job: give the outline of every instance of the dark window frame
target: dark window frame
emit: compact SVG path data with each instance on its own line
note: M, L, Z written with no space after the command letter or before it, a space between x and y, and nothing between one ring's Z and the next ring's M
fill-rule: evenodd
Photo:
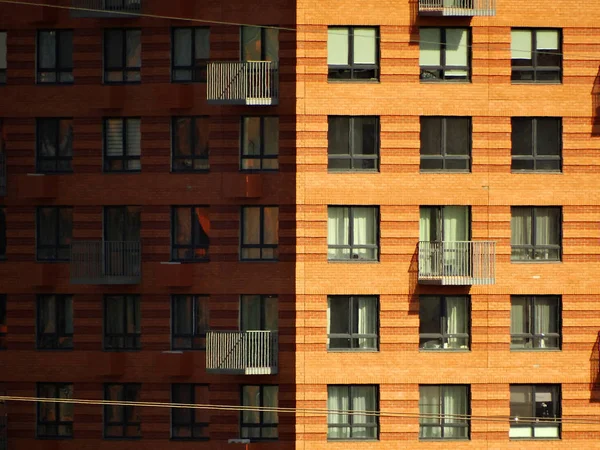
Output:
M512 27L510 31L527 31L531 32L531 38L532 66L514 66L511 54L511 83L516 84L524 83L527 84L533 83L550 84L562 84L564 59L563 52L563 33L561 28L543 27L538 28L534 27ZM555 53L560 57L560 66L539 66L537 63L538 53L543 52L553 54L548 50L537 50L537 31L558 31L558 48ZM558 80L537 80L538 72L558 72ZM523 72L532 72L532 80L515 79L514 77ZM511 41L512 44L512 36Z
M380 76L381 57L380 42L380 26L356 26L350 25L346 26L338 25L328 27L328 31L338 29L348 29L348 64L344 65L328 65L328 82L350 82L354 81L361 82L380 82ZM375 29L375 54L376 64L366 64L354 63L354 31L358 29ZM364 78L356 77L354 72L363 73L366 71L373 71L373 77ZM341 74L349 72L349 77L346 78L338 76L334 74Z
M63 117L59 117L57 118L40 118L36 119L36 172L45 174L66 173L72 173L73 171L72 165L73 153L73 140L74 136L73 127L73 118ZM42 131L45 123L50 124L55 128L56 140L54 143L55 151L55 156L43 156L40 151L42 144ZM61 121L71 121L71 142L70 155L65 156L59 155L60 147L60 137ZM42 168L42 162L54 162L56 169L51 170ZM59 169L58 166L63 161L68 161L69 169Z
M104 29L103 38L103 60L104 84L109 84L113 85L118 84L141 84L141 73L142 55L141 51L142 41L142 28L126 28L108 28ZM127 59L127 33L136 31L140 31L140 67L136 67L128 66ZM117 67L109 67L108 62L109 48L107 36L110 32L121 32L121 48L122 56L121 65ZM122 79L119 81L110 81L109 72L120 72ZM138 73L138 80L128 80L129 75Z
M280 224L279 213L279 205L245 205L241 207L240 214L240 261L279 261L279 228ZM257 244L253 244L245 243L245 238L244 227L248 208L259 208L259 218L260 242ZM277 230L275 230L277 237L277 244L265 244L265 208L277 208ZM243 256L244 250L253 250L256 249L260 250L260 258L247 258ZM273 250L273 258L263 257L263 252L266 250Z
M512 308L513 300L523 299L526 300L527 327L530 332L518 334L510 331L511 342L510 347L511 351L556 351L562 349L562 299L560 295L511 295L511 312ZM537 329L536 310L535 306L538 299L553 300L556 302L556 328L559 333L536 333ZM529 339L533 342L531 347L513 347L513 338ZM557 347L540 347L540 341L547 337L557 339Z
M529 262L536 263L551 262L553 263L562 261L563 243L563 214L562 207L558 206L511 206L511 220L515 209L530 209L531 213L531 225L530 236L532 244L511 244L511 263L518 262ZM539 208L558 209L558 238L559 244L539 245L536 244L536 210ZM558 253L558 259L548 259L544 260L540 259L535 259L535 253L538 251L551 251L556 249ZM527 250L531 251L533 257L525 259L518 259L513 256L515 251L516 250ZM511 231L511 241L512 239L512 229Z
M104 405L103 412L103 429L104 439L115 440L132 440L141 439L141 421L133 421L128 419L128 415L133 415L133 408L142 408L139 406ZM112 401L135 402L139 402L141 395L141 383L104 383L104 400L110 400L109 394L111 386L121 386L122 389L121 394L122 399L112 400ZM108 421L110 407L121 408L122 421ZM109 427L122 427L122 434L117 436L108 435L107 431ZM126 434L129 427L139 427L139 434L131 437Z
M561 438L562 428L562 390L560 384L550 384L540 383L534 384L520 383L510 384L511 389L514 386L531 388L532 397L531 411L526 418L517 420L517 416L513 416L512 403L510 406L510 429L515 428L531 428L533 435L536 428L553 427L558 427L558 438L550 437L509 437L510 440L555 440ZM536 403L535 399L536 391L538 387L543 387L550 388L551 392L552 405L555 416L551 418L538 417L536 414ZM525 419L530 418L530 421Z
M279 440L279 416L277 423L265 423L264 416L265 412L261 410L259 412L259 423L244 422L244 411L242 410L239 415L240 435L244 439L244 429L258 429L260 433L261 437L258 438L254 437L247 438L252 442L265 441L275 441ZM278 384L242 384L240 387L240 404L244 407L249 407L253 405L244 405L244 389L246 386L251 387L259 387L259 392L260 408L279 408L279 405L265 405L265 400L264 387L270 387L274 386L278 388L277 397L279 403L280 392ZM262 433L264 429L274 429L277 431L277 437L262 437Z
M36 84L74 84L73 69L74 69L73 64L63 66L61 63L60 40L60 35L68 33L71 33L71 61L73 57L73 35L74 33L72 29L38 29L36 35ZM56 32L55 45L55 68L41 68L41 33ZM55 77L55 81L43 81L42 79L44 74L53 74ZM61 81L61 75L70 74L72 78L68 81Z
M181 412L185 412L189 414L188 420L179 422L175 418L175 408L171 408L171 440L184 441L206 441L210 440L210 436L209 432L210 422L202 422L196 421L196 410L192 408L176 408ZM186 404L197 404L195 388L199 387L206 387L210 397L210 385L199 383L173 383L171 386L171 400L173 403ZM188 388L188 401L176 401L176 386L181 389ZM191 437L183 437L175 436L176 432L176 428L189 428ZM194 436L197 427L206 434L202 436Z
M473 126L472 120L472 116L420 116L420 172L441 173L439 172L471 173L472 169ZM447 137L448 126L452 126L448 122L453 119L469 119L468 142L469 143L466 155L455 155L447 153L448 146ZM441 120L441 132L440 141L441 147L439 155L435 154L423 154L424 142L423 136L427 131L424 123L427 119L436 120ZM451 169L447 168L447 163L453 161L460 161L468 161L467 169ZM423 167L423 162L428 160L442 161L442 168L429 169Z
M511 151L511 171L519 173L524 172L541 172L558 173L562 172L562 155L563 151L562 126L562 117L512 117L511 120L511 150L514 149L514 128L516 120L531 120L532 142L531 155L519 155L515 154ZM559 155L538 155L538 133L539 119L556 119L558 122L558 128L557 143ZM537 169L537 163L544 161L558 161L558 169ZM533 169L518 169L514 167L515 161L533 161Z
M196 54L196 32L199 30L208 30L209 50L209 56L210 54L210 27L171 27L171 83L207 83L207 66L210 58L198 60L195 56ZM180 65L176 65L175 60L175 51L176 45L175 38L177 30L187 30L187 29L191 30L192 37L191 46L191 58L192 64L188 66ZM191 71L191 77L183 79L175 76L177 71Z
M379 412L380 408L380 386L375 384L328 384L326 388L333 387L342 388L347 388L348 404L348 412L346 415L349 421L345 423L329 423L329 416L335 413L329 413L328 415L327 430L327 441L371 441L380 439L380 422L379 415L375 415L375 423L362 423L354 424L353 420L355 408L353 406L354 397L352 393L353 388L364 387L375 387L375 396L376 412ZM376 428L375 437L353 437L352 435L355 428ZM349 428L349 437L335 438L337 437L330 437L329 432L331 428ZM329 391L328 393L328 400L329 398Z
M7 294L0 294L0 350L6 350L7 348L8 325L7 320Z
M206 245L195 242L194 231L195 208L202 208L206 210L208 216L210 209L210 207L206 205L182 205L180 206L171 206L171 261L182 262L205 262L210 260L210 235L207 235L208 239L208 243ZM180 208L187 208L191 210L190 218L191 222L190 227L190 244L178 244L175 242L177 233L176 218L177 217L176 210ZM177 251L182 249L191 251L194 256L190 258L181 258L177 257ZM199 250L204 250L204 256L196 257L196 255Z
M328 309L330 309L330 303L332 299L347 299L349 303L348 329L350 330L350 334L332 333L330 332L327 337L327 351L332 352L375 352L379 351L380 339L380 316L381 312L380 305L380 299L378 295L330 295L327 297L328 303ZM358 327L358 319L354 320L355 304L358 301L359 297L368 298L375 302L376 320L376 334L362 334L353 332L355 322ZM350 343L350 347L331 347L331 339L347 339ZM374 347L362 348L356 346L359 339L372 339L376 342ZM330 320L331 318L331 310L330 312Z
M5 68L0 68L0 86L6 84L7 82L7 69ZM5 30L0 30L0 34L5 34L5 38L7 43L6 46L6 53L4 56L4 60L0 62L4 62L8 67L8 55L7 57L8 51L8 32Z
M141 142L142 138L141 127L141 117L131 117L105 117L103 120L103 173L141 173L141 154L142 146ZM122 155L108 155L108 121L112 120L120 120L121 124L122 142ZM131 155L128 151L128 125L130 120L138 120L140 124L140 155ZM110 167L112 161L121 161L121 169L114 169ZM131 169L128 168L129 163L133 161L139 161L139 168Z
M36 438L41 439L73 439L73 434L74 416L71 421L61 420L61 407L64 403L37 402L36 407ZM54 389L55 393L51 398L65 398L58 395L61 389L70 387L71 395L73 392L73 383L65 382L56 383L52 382L39 382L36 386L37 395L44 398L41 391L44 387ZM54 409L54 414L55 420L42 420L42 409L50 403ZM56 432L42 432L41 427L56 427ZM65 427L71 431L66 434L62 435L59 432L61 427ZM74 404L66 404L72 407Z
M59 244L61 234L60 225L60 214L62 209L71 210L71 231L73 227L73 207L67 206L38 206L36 209L36 260L39 262L69 262L71 257L59 258L58 255L61 250L70 253L70 243L63 245ZM50 209L55 211L56 228L55 243L54 245L40 245L41 237L40 218L42 209ZM40 258L40 250L54 250L54 257L50 258ZM70 242L72 239L72 232L69 240Z
M439 295L421 294L419 297L419 306L424 301L431 301L434 299L438 302L438 306L440 322L440 333L422 333L419 330L419 351L467 352L471 350L472 305L470 295ZM447 318L447 306L446 297L463 297L466 303L466 319L467 333L448 333L445 321ZM449 339L467 339L467 349L444 347L444 344L448 344ZM424 339L431 340L438 339L440 346L437 348L427 348L420 342ZM421 324L421 308L418 313Z
M103 300L103 351L141 351L141 299L139 294L122 294L124 295L105 294ZM122 308L123 333L108 333L109 326L108 307L108 300L111 298L120 298L120 304ZM133 301L133 319L128 316L128 302ZM138 327L140 331L127 332L129 319L131 319L134 329ZM123 345L119 347L118 342L119 338L123 340ZM110 340L116 340L117 344L111 344ZM139 310L139 317L135 312Z
M280 141L279 136L280 128L279 117L270 115L264 116L246 115L241 117L240 130L240 172L275 172L279 171L279 157L280 149L279 145ZM259 127L260 141L259 155L254 155L248 154L245 147L245 132L246 128L245 123L245 119L250 119L252 118L258 118L260 121ZM273 155L265 153L266 142L265 137L265 118L277 119L277 128L278 134L277 145L278 153ZM249 168L244 167L246 161L257 161L260 167L256 168L251 167ZM276 163L277 168L264 168L265 161L272 161L273 159Z
M440 30L440 66L421 66L419 63L420 73L420 82L431 83L470 83L472 80L472 27L452 27L426 26L418 28L436 29ZM446 32L449 29L467 30L467 66L446 66L446 47L447 45ZM466 78L454 77L446 78L445 72L453 70L463 70L467 72ZM439 76L429 76L425 75L435 71L439 72Z
M171 294L171 350L206 350L206 333L210 328L210 295ZM190 333L177 333L176 330L176 313L177 303L183 299L187 301L187 297L190 297L192 302L192 313L189 318L191 325L189 328L193 331ZM201 308L201 302L207 303L207 307L206 328L203 332L197 333L198 325L196 311ZM177 345L176 341L182 339L188 339L191 345ZM183 306L185 309L185 302Z
M335 172L350 172L354 171L363 172L378 172L380 167L380 137L381 131L380 120L380 116L344 116L328 115L328 171ZM356 120L373 119L376 121L376 128L377 128L373 145L375 150L374 155L355 153L355 146L354 133ZM332 128L332 119L347 119L349 135L348 139L349 145L347 154L335 153L330 152L332 146L336 144L329 135L329 133ZM331 168L331 160L350 160L350 168ZM370 161L374 161L374 168L364 168L356 166L363 161Z
M328 253L328 262L334 261L335 262L379 262L381 250L380 242L381 226L381 222L380 207L372 205L328 205L326 209L333 208L348 208L348 215L349 219L348 224L348 245L336 244L338 245L328 245L328 249L349 249L349 258L330 258ZM375 244L354 244L353 241L354 234L353 229L354 208L369 208L373 209L376 223L375 236ZM358 258L353 252L356 250L363 250L361 249L371 250L375 250L376 256L374 259Z
M471 403L472 397L471 390L471 386L467 384L420 384L418 388L425 387L440 387L439 404L439 410L444 412L445 388L450 387L466 387L467 417L464 423L458 422L455 415L450 415L450 421L446 422L446 414L442 412L439 413L439 417L435 417L440 421L437 423L423 423L420 421L428 418L420 416L419 429L419 441L443 441L448 440L465 441L470 440L471 432ZM467 437L444 437L445 427L467 429ZM440 437L422 437L421 434L425 428L440 428ZM419 410L419 415L423 414ZM419 397L421 400L421 392Z
M68 294L39 294L36 300L36 348L39 350L73 350L73 332L69 333L64 330L67 326L66 311L67 300L71 302L71 319L74 320L73 313L73 296ZM55 327L55 331L51 333L46 333L42 332L43 328L43 318L41 314L43 302L53 300L55 303L55 315L54 319ZM66 343L61 345L60 343L62 339L66 339ZM73 322L70 327L73 328Z
M210 116L173 116L171 122L171 141L172 147L171 158L171 171L175 173L189 173L208 172L210 169L209 163L210 153L210 134L208 137L208 145L205 154L202 153L200 147L202 139L197 136L197 121L207 120L210 129ZM189 120L189 129L190 133L187 137L189 140L190 156L178 154L177 137L177 128L176 123L180 120ZM186 160L190 160L189 168L177 168L177 162L183 163ZM195 162L200 162L204 163L201 168L195 168Z
M4 206L0 206L0 261L5 261L7 258L6 252L7 246L6 229L6 209ZM1 121L0 124L0 152L2 151L1 146L2 146L1 129Z

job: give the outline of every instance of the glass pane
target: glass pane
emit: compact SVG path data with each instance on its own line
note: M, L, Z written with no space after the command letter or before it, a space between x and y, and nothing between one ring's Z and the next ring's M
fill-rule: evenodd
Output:
M105 149L107 156L118 156L123 155L123 119L107 119L105 122L105 141L106 149Z
M71 120L64 119L59 121L58 126L59 126L58 133L59 155L62 156L72 156L73 123L74 122Z
M533 155L532 126L532 118L512 118L512 132L511 136L512 144L512 155Z
M209 59L210 55L210 32L208 28L194 28L195 34L195 59L198 60Z
M208 208L200 207L194 207L193 228L193 242L196 246L203 247L208 247L210 236L210 221L208 213ZM197 248L195 257L207 257L206 250Z
M244 61L260 61L262 56L262 36L260 27L247 26L243 26L241 30L242 36L242 57Z
M261 231L260 228L260 207L244 207L243 210L243 244L260 244Z
M369 117L369 118L354 118L353 135L353 141L354 145L353 149L353 153L357 155L376 155L378 150L377 148L378 122L376 118Z
M61 207L59 210L59 244L65 246L71 243L72 230L73 220L73 209L71 208Z
M470 125L471 121L470 118L460 118L455 117L451 118L447 118L446 121L445 131L446 135L446 154L451 155L469 155L470 151L471 135Z
M179 117L174 120L173 125L173 151L176 156L188 156L192 154L191 149L191 144L190 140L191 134L191 118Z
M420 134L421 140L421 155L441 155L442 139L442 117L421 117L421 130Z
M269 245L274 245L278 244L278 231L279 226L278 215L279 210L278 207L264 207L264 220L263 239L263 243Z
M534 412L533 409L532 387L528 385L510 385L510 414L511 418L526 417L524 418L532 417Z
M191 296L178 296L174 298L173 307L174 307L173 316L173 323L174 333L178 335L191 335L193 331L192 329L193 313L193 305Z
M445 31L446 35L446 45L445 50L446 66L456 66L461 67L468 66L468 30L462 29L447 28ZM467 75L463 73L457 75ZM445 75L449 75L447 71Z
M440 299L436 297L421 297L419 303L419 330L420 334L441 334L441 322Z
M441 30L438 28L420 28L420 36L419 40L420 44L420 57L419 62L421 67L430 66L441 66Z
M141 152L141 144L140 119L126 119L126 129L127 151L127 155L136 156L140 156Z
M526 60L532 60L532 40L531 31L527 30L523 30L513 29L511 32L511 57L514 61L515 59Z
M243 155L260 155L261 151L261 146L260 117L245 117L243 120L243 145L242 147Z
M560 208L543 208L539 207L535 209L536 218L535 223L535 240L537 245L560 245Z
M328 52L328 57L327 61L328 65L348 65L349 47L349 32L348 28L334 28L330 27L328 30L328 42L327 46Z
M426 424L438 424L440 421L439 414L441 413L440 408L441 399L440 396L440 386L419 386L419 413L421 416L419 421L421 425ZM421 437L437 437L433 427L421 428Z
M328 154L349 154L350 152L349 128L350 124L350 117L336 117L330 116L328 119Z
M105 68L119 68L123 67L123 32L120 30L107 30L105 33Z
M127 40L127 49L126 47L127 55L127 67L133 68L137 68L141 67L141 30L128 30L126 38Z
M174 239L176 244L183 245L187 245L191 244L192 240L191 226L192 216L191 218L192 210L188 207L182 207L180 208L175 208L174 213L174 219L175 223L174 228Z
M44 157L53 157L57 155L57 150L56 146L58 138L57 133L58 120L53 119L39 119L38 124L38 148L39 156Z
M263 406L267 408L278 408L278 386L263 386L263 391L264 397L263 402ZM263 411L263 423L270 424L278 424L278 411Z
M513 159L511 165L511 169L516 171L521 170L534 170L536 167L536 165L533 158L529 158L531 159ZM542 170L539 164L537 164L537 168L538 170Z
M353 245L376 245L377 225L376 221L377 219L374 208L364 207L353 207Z
M209 301L208 297L204 296L196 296L195 299L195 322L194 335L200 335L205 334L209 327Z
M278 155L279 143L279 117L263 117L264 128L264 155Z
M57 46L56 39L56 31L45 31L39 33L39 47L38 51L39 67L41 69L51 69L56 68L56 50Z
M7 68L7 33L5 32L0 32L0 70L3 70Z
M349 208L343 207L328 207L328 245L349 245Z
M528 245L532 244L531 240L532 228L531 208L523 208L513 207L511 213L511 245Z
M537 126L537 155L560 155L560 134L561 128L560 124L561 120L558 118L536 118Z
M536 50L559 50L559 30L536 30Z
M192 28L181 28L174 30L174 64L177 66L192 66Z
M329 334L351 334L350 323L350 314L351 314L349 298L347 297L329 297Z
M355 28L353 31L354 52L353 57L353 64L377 64L376 46L377 44L376 33L376 29L372 28Z
M72 31L61 31L59 35L59 68L73 68L72 51Z

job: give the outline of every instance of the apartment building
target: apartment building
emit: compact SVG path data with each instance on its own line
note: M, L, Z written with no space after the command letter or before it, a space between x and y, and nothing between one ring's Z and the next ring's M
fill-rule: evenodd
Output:
M73 448L237 448L248 438L253 449L514 448L600 448L599 331L598 285L600 221L597 151L600 147L599 2L510 2L499 0L416 0L360 5L353 2L268 2L200 3L189 0L39 0L48 6L0 4L0 192L0 345L0 392L9 396L98 400L98 405L7 401L0 412L1 445L10 450ZM100 404L104 400L214 405L205 409Z

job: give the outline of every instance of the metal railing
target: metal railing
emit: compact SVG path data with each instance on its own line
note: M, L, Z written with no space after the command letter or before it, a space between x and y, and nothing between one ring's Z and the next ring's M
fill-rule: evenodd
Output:
M278 62L268 61L241 61L239 62L210 62L207 67L207 102L215 104L258 105L277 105L279 96L278 69Z
M71 10L71 16L80 18L85 17L111 17L115 18L125 16L126 18L129 14L136 15L141 13L142 5L142 0L71 0L71 6L75 8L83 8L79 10Z
M419 15L461 16L495 16L496 8L496 0L419 0Z
M418 276L419 283L428 284L455 285L479 285L495 283L495 241L464 241L460 242L420 241L418 248L419 270Z
M276 374L278 370L278 331L208 331L206 337L206 366L207 372L220 373L256 375L261 374Z
M137 241L75 241L71 244L70 279L72 284L138 284L141 280L141 243Z
M6 194L7 177L6 160L6 156L4 152L0 153L0 196L5 196Z

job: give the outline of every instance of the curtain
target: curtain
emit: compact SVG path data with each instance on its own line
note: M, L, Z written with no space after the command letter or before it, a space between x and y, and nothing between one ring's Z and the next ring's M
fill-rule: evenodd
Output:
M264 216L263 239L263 243L270 245L278 245L278 227L279 223L278 218L278 207L264 207ZM263 253L266 252L264 248Z
M349 245L349 212L348 208L342 207L328 207L328 246ZM328 259L338 259L349 258L349 249L337 248L328 248Z
M279 30L275 29L267 28L263 29L264 37L264 47L262 56L265 60L270 61L278 61L279 43Z
M518 30L511 30L511 58L513 59L532 60L532 40L531 31L527 30Z
M460 29L446 28L446 46L445 50L446 64L448 66L464 67L468 66L468 31L465 29ZM458 70L446 70L445 73L446 77L452 76L465 77L469 74L467 70Z
M262 42L261 37L261 30L259 27L247 26L242 26L242 57L244 61L260 61L261 59Z
M537 30L536 33L536 50L558 50L559 46L559 32L556 30Z
M513 298L511 303L510 330L511 335L523 334L528 333L527 322L527 305L528 303L526 298L521 297L519 298ZM516 348L525 348L528 341L528 339L524 337L511 337L511 347Z
M468 238L469 208L464 206L445 206L442 210L443 219L442 217L443 239L444 243L443 248L443 259L444 269L443 273L446 275L469 274L470 270L469 263L470 261L468 244L464 243Z
M107 156L123 156L123 119L107 119L105 123L106 129L106 150Z
M376 229L374 208L357 207L353 207L353 240L352 244L357 246L364 245L375 245L376 241L375 236L376 235L375 230ZM371 259L375 259L377 255L375 254L376 250L371 248L359 248L354 250L354 254L359 254L362 258Z
M448 335L459 334L467 334L467 303L464 297L446 297L446 332ZM447 348L457 349L464 348L468 345L465 337L448 337Z
M126 62L127 68L141 68L141 30L126 30ZM139 79L139 75L135 78Z
M540 298L536 298L534 305L535 327L535 333L538 335L546 335L549 333L557 333L557 313L556 302L554 299ZM539 348L552 348L557 346L558 344L555 337L541 337L539 340Z
M328 28L328 45L327 43L328 54L327 61L328 65L348 65L349 45L349 30L346 28Z
M375 387L371 386L354 386L351 388L352 396L352 405L351 409L354 411L371 412L376 410L376 402ZM353 425L351 432L351 438L375 438L376 428L372 427L359 426L362 424L376 424L376 416L369 415L358 413L353 413L352 421Z
M512 208L511 221L511 246L532 245L532 216L530 208L519 208ZM526 249L512 248L512 257L515 259L529 259L530 255L529 250Z
M354 52L353 57L353 63L358 64L376 64L376 30L373 28L356 28L353 32L354 39L353 40L353 48Z
M559 244L559 233L558 229L559 223L559 215L556 208L536 208L535 230L536 246L557 245ZM559 255L555 255L556 251L551 249L545 250L541 249L536 252L536 259L557 259Z
M457 386L447 385L443 387L444 396L443 400L444 408L443 412L444 416L444 422L451 424L460 424L465 423L465 419L456 417L458 415L462 416L466 415L468 411L466 386ZM443 433L445 438L463 438L467 436L466 431L467 431L466 427L456 427L446 426Z
M350 427L334 426L330 425L340 425L349 423L348 412L334 412L337 411L349 411L349 388L346 386L328 386L328 398L327 402L328 416L328 438L340 439L341 438L350 438Z
M241 331L256 330L262 330L261 317L261 299L260 295L243 295L241 299Z
M439 66L441 63L441 30L438 28L420 28L420 59L419 63L421 67L434 66Z
M358 334L367 335L377 335L377 309L376 305L377 303L375 299L371 297L357 297L358 327ZM375 338L358 338L358 347L362 349L371 349L376 348Z
M440 418L438 416L440 413L440 386L420 386L419 408L420 418L420 438L440 438L441 436Z

